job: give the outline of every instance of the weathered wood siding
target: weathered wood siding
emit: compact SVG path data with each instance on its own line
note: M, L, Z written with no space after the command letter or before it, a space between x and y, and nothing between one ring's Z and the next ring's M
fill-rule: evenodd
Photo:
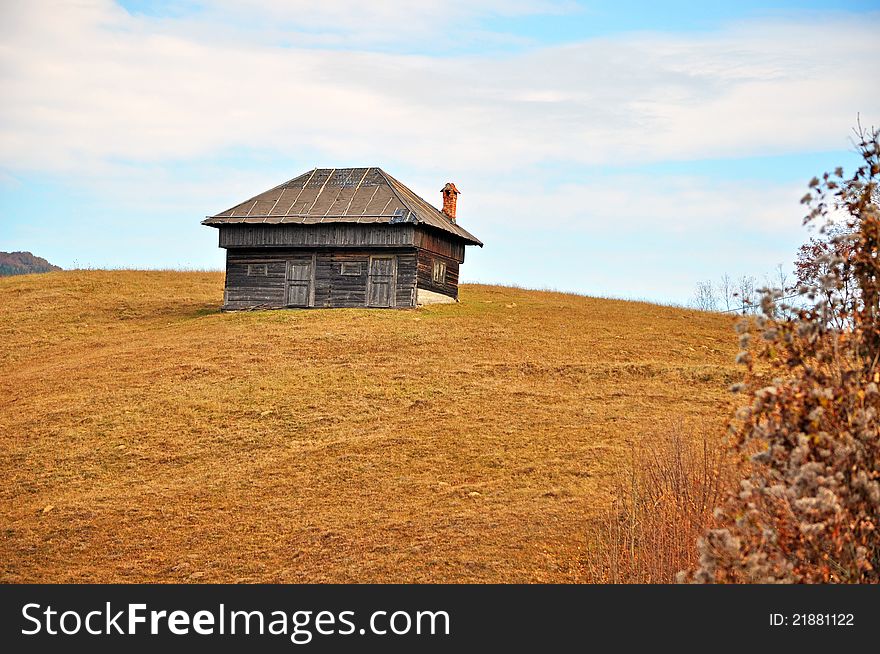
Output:
M310 307L363 307L367 305L367 287L371 255L380 256L393 255L396 259L396 283L394 297L394 307L414 307L417 271L417 254L414 248L339 249L234 249L227 249L227 270L224 308L231 310L262 307L275 308L287 306L287 280L288 262L313 263L314 270ZM346 272L356 274L342 274L342 265L347 263ZM248 265L252 274L248 276ZM266 274L262 274L263 264Z
M224 307L228 309L295 306L326 307L359 307L389 303L388 278L384 277L370 293L370 256L393 255L396 259L391 306L408 307L415 305L417 287L458 299L459 264L464 260L464 243L437 230L409 224L304 224L265 224L224 225L220 227L220 245L227 249L227 275ZM435 259L446 264L445 281L436 284L433 279L433 266ZM388 266L378 265L373 268L377 275Z
M268 257L261 253L234 253L230 251L227 255L224 308L237 309L259 306L275 307L284 305L284 298L287 264L287 258ZM258 267L265 266L265 276L253 269ZM311 259L310 255L302 256L297 255L296 259ZM249 266L253 273L249 275Z
M394 255L397 259L396 290L393 303L397 307L414 307L415 299L416 267L416 250L406 250L383 250L378 252L367 250L318 252L315 297L315 307L367 307L367 287L371 255ZM358 274L342 274L342 263L348 264L350 270L352 266L358 266Z
M289 224L261 224L224 225L219 228L219 246L225 248L242 248L265 247L269 248L298 247L404 247L415 245L415 227L410 224L375 224L336 223L307 225Z
M417 260L417 284L419 288L443 294L458 299L459 263L455 259L419 249ZM444 262L446 266L445 282L441 284L433 282L434 260Z
M420 226L416 228L414 236L414 243L416 247L432 252L439 255L453 259L460 263L464 263L465 253L465 246L463 242L457 239L451 238L444 233L434 230L426 228Z

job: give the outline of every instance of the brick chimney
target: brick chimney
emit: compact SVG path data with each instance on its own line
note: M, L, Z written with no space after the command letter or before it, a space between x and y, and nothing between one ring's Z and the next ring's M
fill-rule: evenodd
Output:
M448 182L441 190L443 201L443 212L454 224L456 221L456 207L457 195L460 193L452 182Z

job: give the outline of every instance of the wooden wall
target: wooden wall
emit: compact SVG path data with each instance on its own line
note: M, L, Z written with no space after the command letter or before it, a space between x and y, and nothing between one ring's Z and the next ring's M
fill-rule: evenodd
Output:
M345 247L380 248L417 247L464 263L465 245L461 240L439 230L408 224L371 224L331 223L306 225L290 224L236 224L219 226L219 245L224 248Z
M456 298L458 294L459 265L464 261L465 245L460 239L445 232L422 225L400 224L327 223L323 224L256 224L224 225L219 228L220 246L227 249L227 275L224 307L230 309L286 307L289 297L303 297L303 286L290 292L287 280L288 262L312 262L312 281L309 294L309 307L366 307L370 255L393 254L397 259L395 302L396 307L415 306L417 287ZM433 262L440 259L447 265L444 283L433 282ZM342 263L360 265L359 273L342 275Z
M418 253L417 268L417 284L418 288L440 293L458 299L459 262L454 259L419 249ZM435 260L446 262L446 270L445 283L440 284L433 282L433 269Z
M399 307L414 307L416 278L416 253L413 249L392 251L384 250L378 252L366 250L357 251L337 250L324 252L318 251L315 296L315 307L362 307L366 305L367 298L366 293L370 254L384 255L395 254L397 262L395 305ZM342 275L341 270L343 263L360 265L360 275Z
M366 294L370 255L395 255L397 262L395 305L399 307L412 307L415 302L417 266L417 254L414 248L342 249L235 249L227 249L227 270L224 309L276 308L285 306L287 261L307 262L314 261L314 281L312 307L362 307L366 305ZM342 263L360 264L359 275L342 275ZM248 275L249 264L252 274ZM263 265L267 266L263 275Z
M219 227L219 245L224 248L277 247L396 247L415 245L415 227L410 224L391 225L387 224L328 223L307 225L291 224L241 224L223 225Z
M258 305L270 307L283 306L287 265L287 258L267 256L262 253L251 255L245 252L237 252L227 251L227 257L224 308L236 309L253 307ZM266 265L266 275L258 274L248 275L249 265L254 266ZM297 255L297 259L306 259Z
M460 263L464 263L465 253L465 246L463 242L456 238L448 236L445 232L425 228L421 226L415 229L414 240L415 247L417 247L454 260Z

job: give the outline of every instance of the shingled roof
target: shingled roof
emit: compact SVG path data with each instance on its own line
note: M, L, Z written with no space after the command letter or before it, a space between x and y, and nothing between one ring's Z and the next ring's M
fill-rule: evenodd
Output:
M469 243L483 246L482 242L400 182L377 167L363 168L326 169L316 168L216 215L206 217L202 224L214 226L233 224L306 224L329 223L377 223L398 224L405 223L426 225L454 235Z

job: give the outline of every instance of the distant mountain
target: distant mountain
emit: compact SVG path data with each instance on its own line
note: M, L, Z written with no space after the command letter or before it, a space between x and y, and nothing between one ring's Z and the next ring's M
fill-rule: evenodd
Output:
M31 252L0 252L0 276L5 276L56 271L62 270L60 267L50 264L46 259L34 256Z

